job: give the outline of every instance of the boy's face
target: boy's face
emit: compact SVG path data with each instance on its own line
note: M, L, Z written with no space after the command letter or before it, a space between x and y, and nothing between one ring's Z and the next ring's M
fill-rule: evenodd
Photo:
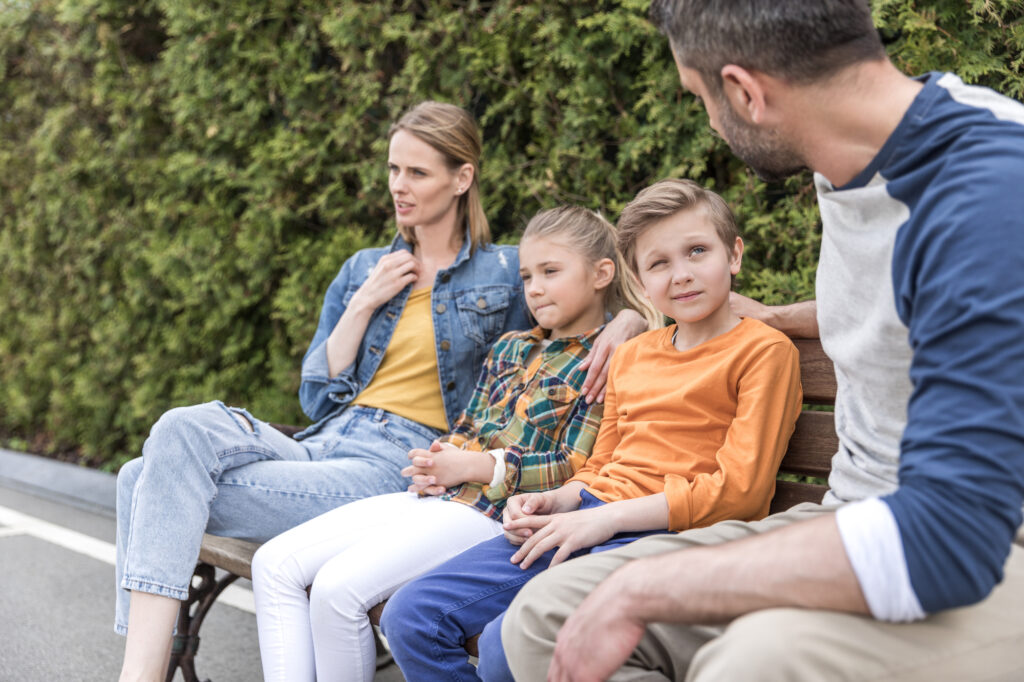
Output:
M701 205L673 214L654 223L639 235L636 244L636 260L639 277L645 293L659 311L681 324L701 324L714 326L729 316L729 296L732 276L738 273L741 265L743 245L740 239L728 246L724 244Z

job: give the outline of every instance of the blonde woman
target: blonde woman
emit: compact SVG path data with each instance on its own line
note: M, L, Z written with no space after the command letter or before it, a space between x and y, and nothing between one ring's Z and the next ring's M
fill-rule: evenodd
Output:
M409 482L401 473L410 450L427 447L454 423L472 395L475 380L490 346L503 332L532 326L522 297L516 248L492 245L479 194L480 137L471 115L457 106L425 101L408 112L390 129L387 165L398 233L390 246L359 251L345 263L326 293L316 333L303 360L300 400L313 425L292 439L244 411L218 402L172 409L155 422L141 457L126 464L118 476L117 631L127 636L121 680L163 680L175 615L186 593L204 532L262 541L329 510L358 499L404 490ZM591 394L603 390L603 359L614 344L642 330L643 320L635 313L612 323L619 332L605 335L604 344L593 355Z

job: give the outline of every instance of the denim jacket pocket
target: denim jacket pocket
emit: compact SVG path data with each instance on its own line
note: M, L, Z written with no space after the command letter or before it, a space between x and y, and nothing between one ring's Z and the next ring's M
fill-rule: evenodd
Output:
M462 330L465 336L480 344L489 346L503 330L506 312L510 301L509 287L501 286L493 286L479 288L459 294L455 301Z
M578 391L557 377L549 377L541 381L539 387L533 394L530 404L526 409L527 420L540 431L551 435L568 416L579 395Z

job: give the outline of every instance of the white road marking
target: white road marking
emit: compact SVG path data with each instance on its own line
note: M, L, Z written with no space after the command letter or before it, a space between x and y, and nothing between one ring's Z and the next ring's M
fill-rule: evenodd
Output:
M0 523L7 528L0 528L0 538L18 535L29 535L111 565L115 565L116 549L115 545L5 507L0 506ZM251 613L255 613L252 591L231 584L222 592L217 601Z

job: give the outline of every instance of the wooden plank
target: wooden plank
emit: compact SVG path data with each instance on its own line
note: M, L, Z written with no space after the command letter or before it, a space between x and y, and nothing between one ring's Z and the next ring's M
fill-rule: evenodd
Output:
M204 534L199 556L200 561L207 563L247 579L251 579L251 564L253 555L261 544L236 539Z
M835 432L833 413L804 411L799 418L780 468L782 472L826 478L830 472L832 457L838 450L838 439Z
M833 363L825 354L818 339L792 339L800 354L801 378L805 403L813 404L834 404L836 391L836 383Z
M777 481L775 494L771 503L770 510L772 514L784 511L802 502L810 502L819 503L827 490L826 486L817 485L787 481Z

